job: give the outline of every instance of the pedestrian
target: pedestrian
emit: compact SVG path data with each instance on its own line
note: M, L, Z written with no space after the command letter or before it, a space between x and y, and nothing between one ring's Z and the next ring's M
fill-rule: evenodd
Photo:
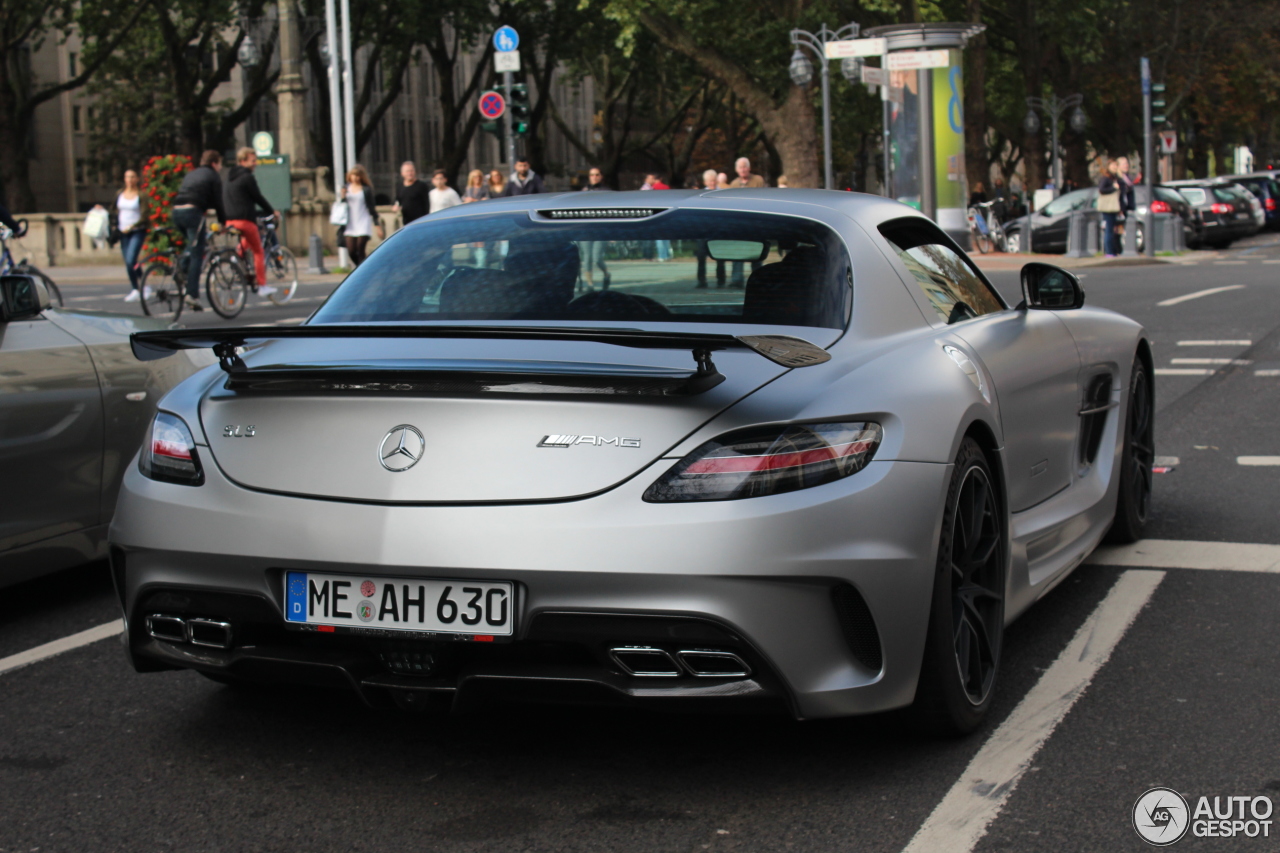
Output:
M975 184L973 191L970 194L968 205L971 206L984 203L988 200L985 189L985 184L980 181Z
M0 224L6 227L12 232L15 237L21 237L25 232L17 221L13 217L11 213L3 201L0 201Z
M1135 183L1129 174L1130 168L1130 160L1125 156L1120 156L1116 161L1118 169L1117 176L1120 182L1121 206L1120 224L1118 232L1120 236L1118 242L1119 254L1123 254L1123 240L1126 224L1136 209L1135 188Z
M994 202L993 209L993 213L998 222L1004 222L1008 214L1008 206L1007 202L1009 194L1002 177L998 175L994 181L992 194Z
M452 207L461 205L462 201L457 192L448 185L448 178L446 172L442 169L436 169L432 175L432 183L433 189L429 192L430 202L430 213L434 214Z
M728 183L729 188L762 188L766 186L764 179L758 175L752 174L750 160L745 157L740 157L735 162L736 177Z
M603 275L602 290L610 290L611 276L605 260L607 241L585 241L580 244L582 248L582 261L581 265L587 289L594 289L594 272L597 268ZM588 182L581 192L592 192L611 191L610 187L604 183L603 172L599 167L591 167L588 173Z
M124 186L117 196L115 205L116 225L118 230L122 254L131 287L130 291L124 298L124 302L136 302L151 295L149 286L144 293L141 289L141 273L138 267L138 258L148 230L150 210L146 195L141 192L138 173L130 168L123 175Z
M720 172L717 175L717 182L716 189L727 189L731 187L726 173Z
M206 239L205 219L207 210L214 209L219 226L227 223L220 174L223 156L216 150L205 150L201 156L200 166L186 174L173 201L171 220L174 227L184 233L189 253L187 272L187 307L195 311L202 311L203 307L199 300L199 281Z
M660 190L667 190L671 188L662 181L659 175L655 173L647 173L639 190L643 191ZM658 262L666 262L671 257L671 244L669 240L654 240L654 248Z
M400 170L402 181L396 190L395 209L400 215L405 226L429 213L429 187L418 179L418 173L414 161L404 161Z
M483 172L478 169L474 169L469 172L465 189L461 197L462 203L470 203L490 199L489 189L485 182Z
M646 175L642 184L639 188L641 190L663 190L670 189L669 185L665 184L656 173L650 173Z
M706 263L710 256L708 243L707 239L698 239L695 245L695 257L697 264L697 289L707 289ZM713 169L707 169L702 174L702 189L709 191L721 190L720 179L724 177L722 173L718 173ZM726 280L726 268L723 261L716 261L716 268L717 288L724 288Z
M344 240L353 265L358 266L367 257L367 245L376 228L380 239L383 239L384 231L380 223L376 222L377 214L372 187L366 170L362 165L356 164L347 173L341 195L348 205L348 217L344 232Z
M779 188L789 188L788 177L784 174L785 175L779 175L776 182L776 186Z
M245 147L237 151L237 163L229 170L224 190L224 202L229 225L239 231L241 236L240 245L242 253L247 249L253 260L258 295L267 296L276 293L276 288L266 284L266 271L265 256L256 219L259 210L265 216L279 216L262 194L253 173L258 161L253 148Z
M1103 215L1104 256L1108 258L1114 258L1119 254L1118 221L1122 208L1122 185L1118 177L1119 173L1118 163L1114 160L1108 162L1104 176L1099 185L1097 208Z
M524 157L516 161L515 170L502 192L503 197L507 197L541 193L545 192L542 179L530 167L529 161Z
M504 195L506 184L505 178L501 172L495 169L490 172L488 181L489 199L497 198Z

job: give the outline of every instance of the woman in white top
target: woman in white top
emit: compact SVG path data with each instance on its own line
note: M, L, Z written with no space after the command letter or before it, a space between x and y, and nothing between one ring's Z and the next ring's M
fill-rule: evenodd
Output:
M115 204L115 209L122 253L132 290L124 298L126 302L137 302L141 296L139 290L142 274L137 264L149 225L149 208L145 195L141 192L138 174L133 170L127 170L124 174L124 186L118 195Z
M344 236L347 249L353 263L358 266L367 256L367 245L376 228L380 240L384 238L384 231L381 224L377 222L377 213L371 183L366 170L358 164L350 169L345 178L346 184L341 190L341 196L347 202L348 210L347 224L344 229Z

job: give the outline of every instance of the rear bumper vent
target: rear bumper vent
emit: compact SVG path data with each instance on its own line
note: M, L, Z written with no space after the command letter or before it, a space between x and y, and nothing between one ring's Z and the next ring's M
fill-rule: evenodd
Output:
M849 649L857 660L873 672L879 672L883 665L882 647L875 622L869 607L863 597L852 585L843 584L834 588L833 597L837 619Z
M173 643L189 643L193 645L212 648L228 649L232 648L232 627L231 623L201 618L189 618L160 614L151 614L146 617L146 626L148 635L155 639Z
M170 642L181 643L187 642L188 636L185 620L180 617L158 614L148 615L146 620L147 632L153 638Z
M692 675L700 677L748 677L752 673L749 665L733 652L716 651L684 650L677 653L678 660Z
M680 667L670 653L660 648L645 646L612 647L609 651L610 659L629 675L641 677L677 677L683 674Z

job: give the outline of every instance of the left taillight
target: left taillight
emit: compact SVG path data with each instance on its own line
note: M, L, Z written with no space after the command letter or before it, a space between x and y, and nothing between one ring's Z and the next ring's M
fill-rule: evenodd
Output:
M1156 200L1151 203L1150 208L1152 213L1171 213L1171 208L1168 203L1161 200Z
M748 429L725 434L700 446L674 466L648 488L642 498L647 502L721 501L765 496L818 486L852 475L866 467L881 442L882 432L878 424L870 422L844 422L784 425Z
M159 411L154 419L139 457L139 467L143 475L159 481L196 486L203 484L204 478L194 438L187 424L179 416Z

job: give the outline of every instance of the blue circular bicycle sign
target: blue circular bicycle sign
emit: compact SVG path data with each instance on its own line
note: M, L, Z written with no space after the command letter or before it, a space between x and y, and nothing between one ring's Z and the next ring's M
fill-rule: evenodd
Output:
M493 38L493 42L497 51L502 52L509 52L517 50L519 43L519 37L517 32L513 27L504 25L495 32Z

